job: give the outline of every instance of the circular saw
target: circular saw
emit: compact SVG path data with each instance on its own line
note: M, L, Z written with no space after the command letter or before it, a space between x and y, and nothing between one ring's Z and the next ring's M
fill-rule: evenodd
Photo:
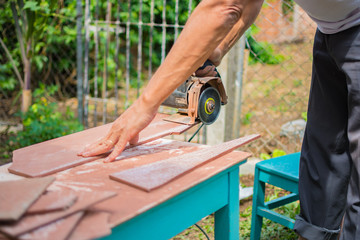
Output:
M227 103L227 97L223 83L219 75L216 77L201 77L191 76L170 95L162 104L162 105L179 109L178 110L178 114L175 114L164 120L172 121L187 124L193 124L197 121L200 121L207 125L211 124L216 121L220 113L221 106Z

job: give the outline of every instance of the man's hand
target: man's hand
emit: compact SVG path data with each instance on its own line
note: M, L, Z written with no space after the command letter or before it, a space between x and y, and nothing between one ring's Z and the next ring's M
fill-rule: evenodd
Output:
M115 120L111 128L111 129L105 137L85 147L85 149L77 154L80 156L89 157L105 153L113 149L111 153L103 162L111 162L115 160L125 148L127 143L134 144L138 143L139 132L143 129L152 121L156 114L158 108L151 109L148 107L138 99L136 102L119 117Z

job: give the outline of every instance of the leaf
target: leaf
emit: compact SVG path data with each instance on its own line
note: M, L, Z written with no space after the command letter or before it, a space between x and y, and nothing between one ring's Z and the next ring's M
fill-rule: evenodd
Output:
M282 150L278 149L275 149L272 154L272 156L273 158L286 155L286 152Z
M30 9L32 11L37 11L41 9L41 8L42 7L38 6L38 2L34 1L26 1L23 9Z
M264 160L270 159L272 157L270 155L265 153L261 153L260 156L261 159Z

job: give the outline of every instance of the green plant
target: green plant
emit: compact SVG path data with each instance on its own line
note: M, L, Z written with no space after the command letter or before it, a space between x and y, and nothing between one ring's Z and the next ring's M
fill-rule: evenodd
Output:
M266 160L271 159L271 155L270 155L267 153L261 153L260 156L261 161L262 160Z
M307 121L307 112L302 112L301 115L304 120Z
M286 152L282 150L278 149L275 149L271 154L271 155L267 153L261 153L260 155L260 159L265 160L272 158L278 157L286 155Z
M12 74L11 64L9 61L8 63L2 64L0 62L0 89L5 92L10 92L14 90L16 86L17 82L17 81Z
M23 130L17 133L16 136L10 139L12 144L15 148L19 147L23 147L72 133L83 130L83 127L74 116L74 114L68 107L65 113L60 112L57 103L49 101L49 97L57 90L57 86L52 86L46 87L42 84L40 84L40 88L36 89L33 94L34 98L34 102L26 113L22 116Z
M282 150L278 149L276 149L272 152L272 156L273 158L282 156L286 155L286 152Z
M272 45L266 42L260 42L255 40L253 36L255 34L260 30L253 24L250 28L246 33L247 41L247 47L250 51L249 61L250 65L258 62L266 64L278 64L282 62L285 58L283 55L279 54L275 54Z
M283 0L282 3L282 7L281 5L283 15L285 15L285 16L289 14L294 12L294 4L295 4L293 0Z
M243 124L245 125L249 125L251 122L251 118L252 118L254 114L253 112L249 112L247 113L246 113L242 121Z
M301 79L294 79L293 82L293 86L295 87L299 87L303 85L301 84L303 84Z

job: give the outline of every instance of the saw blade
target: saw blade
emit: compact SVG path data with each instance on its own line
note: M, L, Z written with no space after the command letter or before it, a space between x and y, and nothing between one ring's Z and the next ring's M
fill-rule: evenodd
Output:
M199 118L204 124L208 125L213 123L218 118L220 111L221 105L221 101L219 92L215 88L211 87L208 87L201 93L199 99L198 114Z

